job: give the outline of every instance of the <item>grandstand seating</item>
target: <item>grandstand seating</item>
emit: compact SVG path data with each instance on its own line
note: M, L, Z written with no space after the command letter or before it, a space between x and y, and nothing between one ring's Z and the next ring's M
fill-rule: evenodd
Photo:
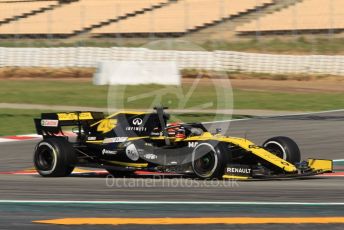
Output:
M173 34L180 35L219 23L236 16L242 16L246 13L270 5L277 4L275 0L74 0L68 3L62 3L57 0L0 0L0 37L15 35L49 35L53 34L71 36L90 31L93 36L115 35L119 34L133 36L140 34ZM344 0L299 0L299 2L295 1L288 7L254 18L249 18L248 23L239 26L234 30L239 34L249 34L258 32L265 33L284 33L290 31L310 32L327 30L344 31Z
M200 27L223 20L231 16L240 14L246 11L254 9L265 4L272 4L272 0L222 0L179 0L174 3L159 9L140 15L105 26L97 28L92 31L93 34L116 34L120 33L124 34L137 33L184 33L192 30L198 27Z
M83 28L91 27L107 20L124 16L130 14L128 15L134 16L135 12L155 5L168 2L168 0L88 0L80 0L65 4L60 6L51 11L42 13L10 23L0 26L0 34L73 34L74 32Z
M254 33L258 31L262 33L280 33L290 31L310 32L326 30L344 30L344 0L304 0L304 1L284 9L265 16L249 23L243 25L237 28L236 31L242 34L247 34Z
M29 2L11 1L0 1L0 22L8 20L8 19L18 17L25 14L28 14L41 9L47 7L58 4L58 1L52 1L46 0L48 1L35 1Z

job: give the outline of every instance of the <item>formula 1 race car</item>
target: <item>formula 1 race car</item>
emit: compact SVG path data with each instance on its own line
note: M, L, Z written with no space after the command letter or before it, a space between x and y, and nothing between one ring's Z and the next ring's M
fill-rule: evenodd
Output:
M36 145L34 153L34 165L39 174L46 177L57 177L68 176L76 166L102 168L114 175L121 175L138 170L144 170L158 172L169 172L181 174L191 174L203 179L224 178L236 178L240 179L255 178L296 177L314 175L332 171L332 160L326 160L308 159L308 161L300 161L300 151L296 143L288 137L275 137L268 140L260 146L253 143L243 138L230 137L222 135L218 129L215 133L211 133L200 123L175 123L167 124L169 116L163 107L157 107L152 113L130 112L121 112L105 117L103 113L95 112L49 113L43 113L40 119L35 119L35 123L38 134L43 136L43 140ZM75 139L65 136L62 128L68 126L76 135Z

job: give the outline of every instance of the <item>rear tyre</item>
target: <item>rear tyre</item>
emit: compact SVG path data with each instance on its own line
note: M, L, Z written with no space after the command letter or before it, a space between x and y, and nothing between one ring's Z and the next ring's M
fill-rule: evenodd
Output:
M48 177L64 177L70 175L74 169L76 162L76 155L74 151L73 147L66 139L62 138L50 138L42 141L37 144L35 149L34 156L34 164L37 171L41 176Z
M282 136L278 136L280 137L275 137L271 138L264 142L263 147L270 152L273 153L277 156L293 164L298 163L300 162L301 158L301 156L300 151L298 146L291 138Z
M227 163L227 159L226 152L222 150L221 145L213 145L209 143L202 143L197 145L192 154L192 168L194 172L199 178L204 179L221 179L224 173L225 168Z

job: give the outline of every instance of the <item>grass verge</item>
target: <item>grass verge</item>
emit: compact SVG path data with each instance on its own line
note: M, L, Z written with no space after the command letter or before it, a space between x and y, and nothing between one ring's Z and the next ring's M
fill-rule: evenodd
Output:
M316 37L294 36L294 38L285 39L260 37L260 39L247 39L229 41L223 40L211 40L204 42L195 41L200 47L208 51L219 50L226 50L248 52L258 52L284 54L344 54L343 38L329 37ZM116 47L120 46L131 47L141 47L153 40L131 39L100 39L96 40L94 39L84 40L48 39L23 39L17 40L9 39L0 41L0 47Z
M23 134L35 133L35 128L33 120L33 118L39 117L42 111L36 110L27 110L7 109L0 109L0 136L12 135Z
M55 105L64 105L106 108L108 96L108 86L94 86L90 81L66 80L11 80L0 80L0 103L21 103ZM233 92L235 109L257 109L299 111L314 111L340 109L344 107L344 95L341 93L318 93L314 92L310 93L290 92L251 91L235 89ZM30 110L19 109L0 109L0 136L31 133L35 131L33 121L33 117L39 117L40 113L50 111ZM125 97L111 97L117 104L126 108L139 109L144 109L151 108L156 97L156 92L166 88L156 85L141 85L139 86L122 86L114 89L114 91ZM199 84L193 94L188 98L185 108L189 108L196 107L200 104L209 101L218 99L217 92L211 86L203 84ZM214 113L203 111L203 113L197 113L189 112L172 116L172 120L180 120L184 122L194 122L219 120ZM192 85L183 85L181 92L174 88L170 88L161 98L163 104L167 105L172 109L179 108L178 100L181 94L187 95ZM206 109L214 109L224 103L219 97L219 101L212 105ZM230 119L230 116L223 115L220 119ZM139 97L148 93L153 93L146 97ZM128 98L133 98L134 96L135 100L128 101ZM234 116L234 118L240 118L243 116ZM225 88L221 90L231 90Z
M31 79L60 80L89 81L97 70L95 68L73 67L62 68L42 67L0 67L0 79L17 79L15 80L24 79ZM280 74L258 73L249 73L237 71L216 71L201 69L182 69L181 74L184 79L190 78L195 79L195 78L214 79L239 79L243 80L248 79L258 79L282 81L287 80L307 81L318 80L330 80L344 81L343 76L320 74Z
M248 40L246 39L234 41L215 40L208 41L200 45L207 50L225 50L246 52L265 53L288 54L324 54L328 55L339 54L344 54L344 49L343 45L344 39L342 38L325 37L311 38L307 38L303 36L288 39L270 38L252 39Z
M35 104L58 105L84 106L89 107L107 107L108 93L109 86L95 86L90 82L81 82L74 80L51 80L47 81L41 80L0 80L0 103L22 103ZM212 86L200 84L190 97L187 96L191 89L192 85L183 85L182 90L175 88L167 88L168 92L162 91L166 89L158 85L123 86L116 88L112 88L112 93L109 100L118 107L115 108L129 108L136 109L151 108L155 105L154 100L157 96L156 92L162 92L161 100L163 104L172 108L180 108L180 101L186 100L184 108L191 108L196 107L207 102L214 102L206 109L227 108L225 99L218 95L218 90ZM344 107L344 94L340 93L333 93L329 92L325 93L312 92L308 93L296 92L281 92L257 91L234 89L233 92L234 109L257 109L299 111L318 111L325 110L340 109ZM230 89L220 87L220 91L230 91ZM124 95L123 99L120 95Z

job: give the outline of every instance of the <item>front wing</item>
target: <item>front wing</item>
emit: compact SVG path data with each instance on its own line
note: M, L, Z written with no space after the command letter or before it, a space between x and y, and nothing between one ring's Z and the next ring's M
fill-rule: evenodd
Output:
M255 179L272 179L295 178L300 178L317 175L325 173L333 172L333 160L315 159L308 159L308 160L297 165L294 166L297 168L297 171L288 173L278 174L270 174L268 170L256 170L251 168L247 165L227 165L223 177L225 179L236 179L240 180Z

